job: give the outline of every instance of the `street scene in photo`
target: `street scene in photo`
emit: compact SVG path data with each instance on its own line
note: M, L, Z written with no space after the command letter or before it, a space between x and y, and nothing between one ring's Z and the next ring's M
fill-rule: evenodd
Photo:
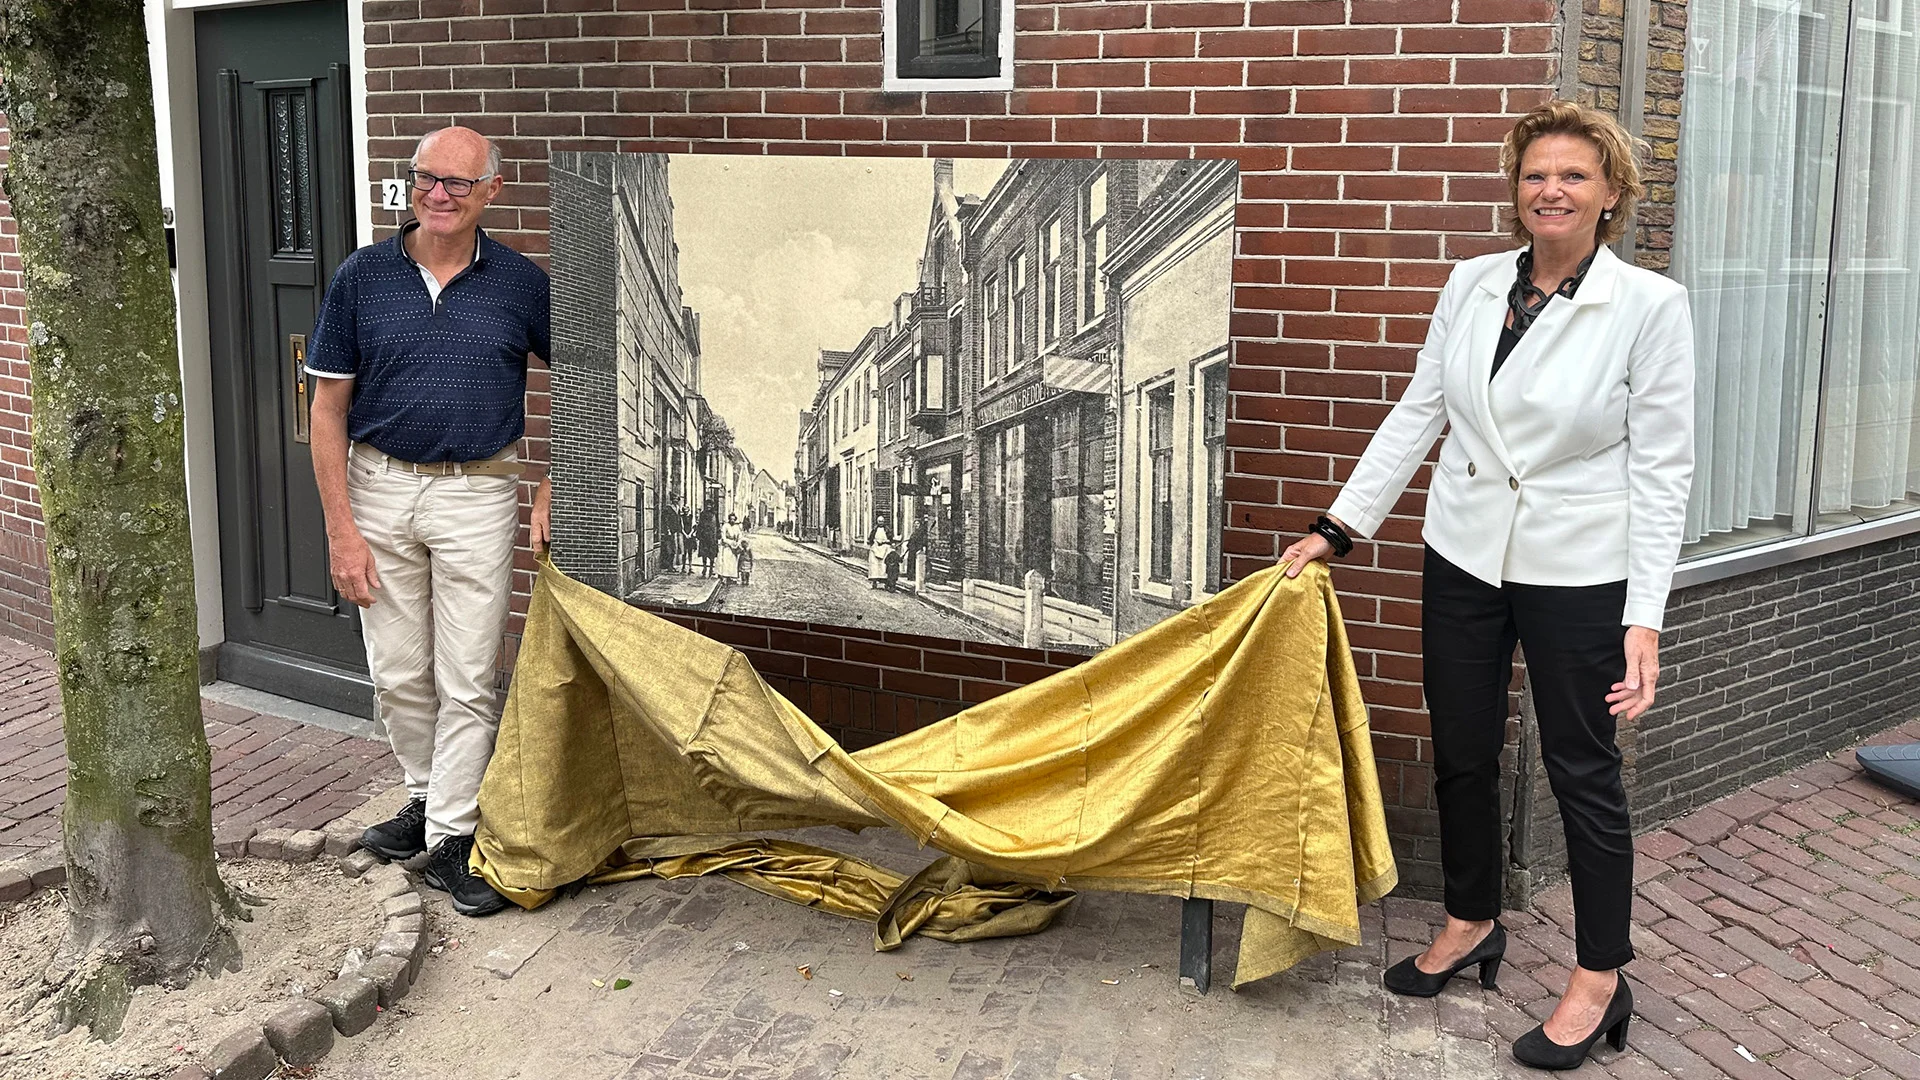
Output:
M634 603L1034 647L1098 649L1220 590L1236 163L1223 160L893 159L565 153L551 158L553 329L552 385L555 563L568 574Z

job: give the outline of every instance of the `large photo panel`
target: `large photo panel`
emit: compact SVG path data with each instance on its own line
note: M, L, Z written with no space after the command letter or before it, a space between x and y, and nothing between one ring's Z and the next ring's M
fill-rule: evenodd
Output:
M1229 160L935 159L564 153L553 155L550 178L554 337L551 380L554 562L572 576L633 603L1034 647L1098 650L1220 589L1236 164Z

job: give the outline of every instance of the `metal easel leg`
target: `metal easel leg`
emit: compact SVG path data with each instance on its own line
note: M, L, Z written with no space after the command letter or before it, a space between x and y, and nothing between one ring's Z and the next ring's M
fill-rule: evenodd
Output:
M1210 989L1212 959L1212 921L1214 902L1210 899L1190 899L1183 900L1179 973L1182 986L1190 985L1203 995Z

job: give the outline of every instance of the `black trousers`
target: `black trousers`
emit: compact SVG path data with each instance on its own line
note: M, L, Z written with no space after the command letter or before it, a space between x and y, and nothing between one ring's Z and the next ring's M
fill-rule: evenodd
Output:
M1504 745L1515 643L1523 644L1538 720L1542 758L1565 830L1575 915L1577 957L1581 967L1604 972L1633 959L1629 936L1633 862L1631 830L1608 694L1624 676L1624 581L1594 586L1487 585L1428 548L1425 553L1423 596L1424 685L1432 726L1446 911L1458 919L1478 921L1497 917L1500 907L1504 853L1498 759Z

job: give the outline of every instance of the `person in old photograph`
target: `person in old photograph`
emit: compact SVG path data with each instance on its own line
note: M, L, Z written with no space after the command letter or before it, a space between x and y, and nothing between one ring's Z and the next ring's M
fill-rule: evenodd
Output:
M907 534L904 545L905 553L900 566L900 574L912 582L918 582L918 563L924 556L926 540L926 531L921 518L916 514L907 522Z
M457 126L433 132L418 142L409 169L414 217L390 240L357 250L342 263L325 295L311 339L306 371L318 377L312 413L312 457L327 528L331 577L341 596L358 606L378 715L406 778L410 800L395 818L367 829L360 843L383 858L405 859L429 850L426 884L450 893L454 910L471 917L501 910L507 901L469 869L481 781L491 757L499 719L494 696L495 660L508 616L522 469L515 452L523 432L528 355L549 356L549 281L542 269L478 229L480 215L502 190L500 152L486 137ZM548 543L551 487L543 477L532 508L532 543Z
M710 577L714 576L719 543L719 526L717 508L710 504L702 508L696 532L701 576Z
M891 588L893 575L888 571L894 548L893 537L884 516L876 518L867 538L868 552L868 567L867 576L870 589Z
M661 507L660 542L661 547L660 564L662 571L672 571L677 564L679 553L680 525L678 509L673 501L669 500Z
M695 564L698 557L698 549L696 519L685 499L677 499L679 528L678 547L682 564L682 571L690 575L696 572Z
M735 584L739 571L739 553L744 540L744 533L738 515L730 513L722 532L718 554L718 574L722 581Z
M1539 1069L1575 1068L1601 1036L1623 1049L1633 997L1621 967L1630 960L1633 847L1615 724L1637 719L1655 701L1659 631L1680 546L1693 464L1693 338L1686 290L1668 277L1621 262L1606 246L1622 236L1642 187L1630 138L1612 117L1577 104L1555 100L1523 116L1506 137L1501 160L1512 198L1512 237L1524 247L1460 263L1441 292L1411 383L1379 429L1328 513L1282 555L1292 576L1307 562L1351 549L1350 533L1374 536L1444 427L1451 427L1428 488L1422 606L1424 682L1431 722L1447 923L1427 949L1386 971L1385 984L1396 993L1431 996L1465 968L1478 965L1483 986L1493 987L1507 938L1499 921L1503 857L1499 782L1514 645L1524 645L1544 761L1565 829L1576 926L1577 964L1552 1015L1511 1047L1516 1060Z

